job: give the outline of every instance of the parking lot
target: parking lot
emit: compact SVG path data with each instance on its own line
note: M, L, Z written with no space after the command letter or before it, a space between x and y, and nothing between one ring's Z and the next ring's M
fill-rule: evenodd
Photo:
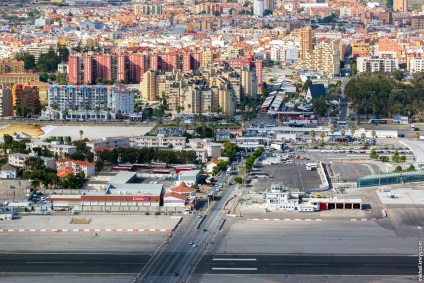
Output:
M258 192L263 191L271 187L273 183L279 184L283 184L292 191L305 191L309 189L317 188L321 186L320 178L316 170L308 171L305 166L306 162L297 161L292 164L281 164L261 165L254 167L268 173L269 178L264 178L258 179L254 183L254 190Z

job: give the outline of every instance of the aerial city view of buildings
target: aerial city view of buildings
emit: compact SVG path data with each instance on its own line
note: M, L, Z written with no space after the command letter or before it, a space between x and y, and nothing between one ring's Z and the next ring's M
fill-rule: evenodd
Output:
M0 273L7 282L24 282L28 276L43 282L266 282L310 282L405 281L422 280L422 240L424 236L424 136L420 132L424 126L424 2L415 0L370 1L320 0L313 1L239 0L212 1L176 0L166 1L134 0L13 0L0 2L0 227L5 256L0 261Z

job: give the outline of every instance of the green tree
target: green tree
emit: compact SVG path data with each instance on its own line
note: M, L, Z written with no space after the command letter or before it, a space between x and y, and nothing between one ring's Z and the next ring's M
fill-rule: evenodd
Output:
M323 97L316 98L312 100L312 103L314 108L314 112L320 116L323 117L325 116L328 108L327 104L325 100L325 97L321 96Z
M396 166L394 172L398 173L403 171L402 167L400 166Z
M392 76L398 81L402 81L404 77L404 72L400 70L395 70L392 72Z
M242 184L243 180L242 177L238 176L234 178L234 182L237 184Z
M392 157L392 161L397 163L398 161L399 163L400 157L398 150L396 149L393 154Z
M238 146L236 144L229 142L224 142L223 147L224 147L223 152L225 155L226 156L231 159L235 156L238 149Z
M24 68L27 70L32 70L36 67L35 60L35 56L27 53L23 57L24 64Z
M415 134L416 139L419 140L420 136L420 134L421 133L417 132Z
M377 151L373 148L370 153L370 158L375 159L376 159L380 156L375 152Z
M316 133L315 130L311 130L310 133L309 133L313 140L314 142L315 140Z
M43 82L47 82L48 80L48 74L45 72L41 72L39 75L39 80Z

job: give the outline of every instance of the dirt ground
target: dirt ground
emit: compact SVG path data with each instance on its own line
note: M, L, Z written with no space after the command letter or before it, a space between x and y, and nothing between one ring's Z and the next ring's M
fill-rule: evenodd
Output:
M21 135L22 131L32 136L40 136L44 134L44 133L39 125L16 124L15 124L12 124L4 128L0 129L0 136L2 136L5 134L12 135L13 137L14 133Z

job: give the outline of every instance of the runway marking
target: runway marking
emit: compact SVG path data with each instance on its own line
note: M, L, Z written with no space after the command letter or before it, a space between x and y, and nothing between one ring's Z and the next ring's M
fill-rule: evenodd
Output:
M212 270L227 270L242 271L257 271L257 268L212 268Z
M323 219L311 218L275 218L247 218L247 221L320 221ZM355 220L357 219L353 219L351 220Z
M213 258L213 261L255 261L258 259L254 258Z
M87 264L84 262L26 262L26 264Z
M106 229L103 228L99 229L73 229L70 228L66 229L0 229L0 232L6 233L10 232L17 233L49 233L53 232L60 233L73 233L77 232L81 233L104 232L118 233L135 232L170 232L173 230L171 229L126 229L128 228Z
M330 264L311 264L295 263L271 263L268 265L272 265L279 266L277 265L288 266L327 266Z

